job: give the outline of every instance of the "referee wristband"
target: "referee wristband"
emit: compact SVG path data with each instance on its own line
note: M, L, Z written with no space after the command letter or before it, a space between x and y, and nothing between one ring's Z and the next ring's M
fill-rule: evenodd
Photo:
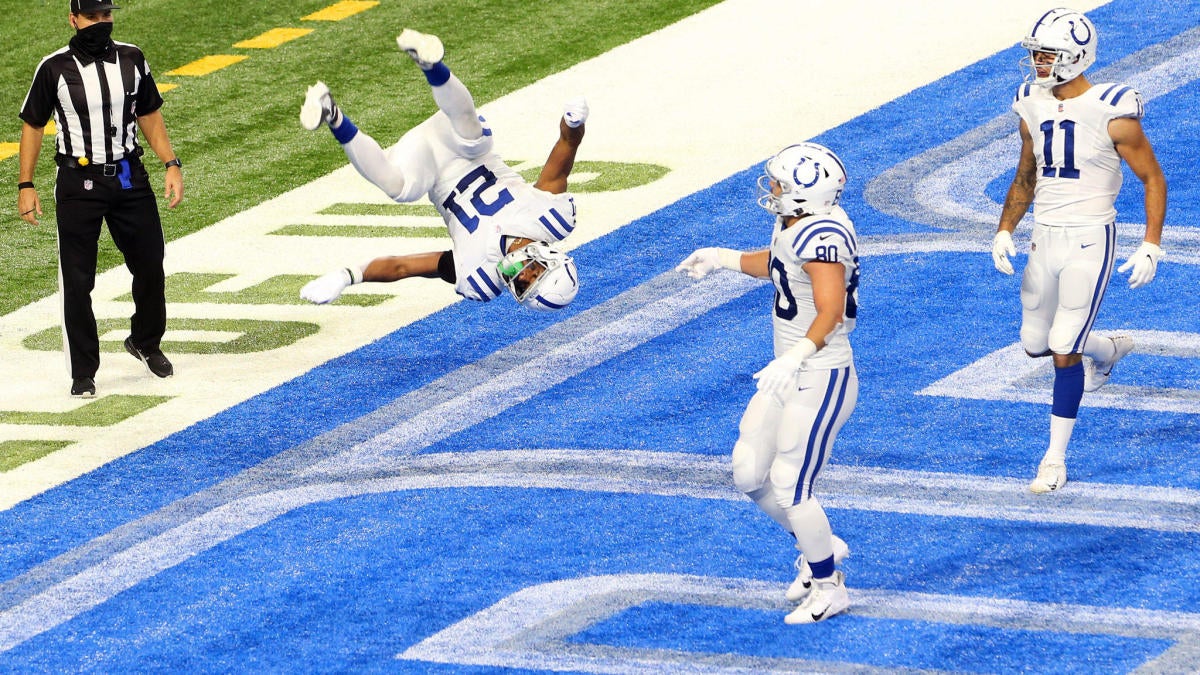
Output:
M32 189L36 187L32 181L22 181L17 184L18 190L28 189L26 188Z
M169 168L173 166L182 168L181 160L178 157L164 163L164 168Z

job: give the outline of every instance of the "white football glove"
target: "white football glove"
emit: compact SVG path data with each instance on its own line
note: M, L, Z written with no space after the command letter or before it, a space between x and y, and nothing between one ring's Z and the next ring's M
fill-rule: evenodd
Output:
M768 363L764 368L752 375L757 381L757 390L772 396L776 401L782 403L782 397L784 393L795 386L796 377L802 362L797 361L785 354Z
M742 252L732 249L709 247L696 250L676 267L676 271L685 272L693 279L698 280L703 278L713 271L724 268L740 271Z
M762 369L753 375L757 382L757 389L772 396L778 404L783 404L783 395L790 390L796 390L796 378L805 361L817 351L815 343L807 338L801 338L796 344L770 362Z
M992 255L995 268L999 271L1005 274L1010 275L1014 274L1014 269L1009 257L1016 254L1015 246L1010 232L1006 230L998 230L994 237L992 248Z
M1120 273L1124 273L1132 269L1129 280L1129 287L1136 289L1149 283L1155 278L1158 261L1163 257L1164 251L1157 245L1143 241L1131 257L1117 269Z
M585 98L579 97L567 102L564 106L564 110L563 117L568 127L573 128L577 128L583 125L586 121L589 113L589 109Z
M341 295L345 288L354 283L351 269L343 268L320 277L306 284L300 291L300 298L316 304L326 304L335 300Z

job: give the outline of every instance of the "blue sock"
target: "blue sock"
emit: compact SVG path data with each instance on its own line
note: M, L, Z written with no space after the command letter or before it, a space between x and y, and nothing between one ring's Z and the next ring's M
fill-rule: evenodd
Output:
M1059 417L1072 419L1076 418L1082 397L1084 384L1084 368L1081 362L1064 368L1056 368L1053 388L1052 409L1052 414Z
M450 69L442 62L438 62L428 70L423 71L426 78L429 84L436 87L446 83L449 79L451 75Z
M809 563L814 579L824 579L832 576L835 571L834 557L832 555L826 559L821 561Z
M352 122L349 118L343 115L342 123L336 128L330 128L335 138L339 143L344 145L352 140L359 130Z

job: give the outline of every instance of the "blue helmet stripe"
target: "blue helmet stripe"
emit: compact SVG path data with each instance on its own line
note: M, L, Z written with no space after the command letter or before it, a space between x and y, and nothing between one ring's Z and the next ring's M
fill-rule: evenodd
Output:
M1058 11L1057 9L1053 9L1048 11L1036 22L1030 36L1036 38L1038 29L1042 25L1046 18Z

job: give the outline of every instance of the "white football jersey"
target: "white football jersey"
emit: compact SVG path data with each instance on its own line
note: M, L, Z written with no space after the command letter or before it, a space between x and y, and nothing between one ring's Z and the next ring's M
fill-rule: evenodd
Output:
M842 208L836 206L830 214L806 216L787 229L782 228L783 219L777 217L770 248L770 275L775 288L774 319L774 347L776 356L781 355L801 338L805 337L816 315L811 278L803 268L804 263L819 261L843 264L847 296L843 320L825 340L826 345L806 361L806 367L814 369L842 368L852 364L853 358L849 335L854 330L857 313L857 291L859 272L856 233L853 224Z
M505 238L525 238L553 243L564 239L575 227L575 205L570 193L552 194L538 189L527 183L493 152L473 160L460 159L443 169L443 178L449 172L454 178L437 182L428 194L446 223L451 238L457 279L456 291L465 298L482 301L491 300L501 295L505 287L495 266L504 256Z
M389 154L389 160L403 176L403 189L392 198L402 202L412 201L426 195L442 217L451 236L456 276L456 292L470 300L487 301L500 296L505 289L495 265L504 257L502 237L518 237L553 243L564 239L575 227L575 205L570 193L552 194L531 186L494 152L492 131L482 116L483 135L475 139L465 139L455 134L448 116L439 112L405 134Z
M1025 122L1033 138L1033 149L1037 164L1037 179L1034 198L1034 216L1037 223L1055 226L1106 225L1116 221L1114 204L1122 183L1121 159L1108 132L1108 123L1114 119L1125 117L1139 119L1143 116L1143 102L1140 94L1130 86L1112 83L1095 84L1081 96L1061 101L1055 98L1049 89L1027 83L1018 89L1012 108Z

